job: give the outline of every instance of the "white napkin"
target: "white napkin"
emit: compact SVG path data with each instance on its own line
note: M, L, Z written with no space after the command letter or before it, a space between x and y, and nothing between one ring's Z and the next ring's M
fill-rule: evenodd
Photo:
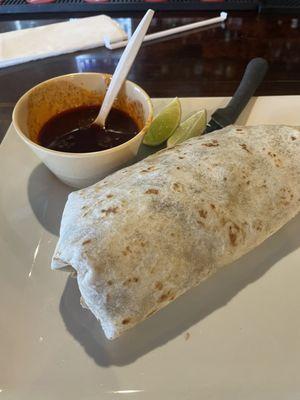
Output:
M104 44L104 37L113 42L120 41L126 39L126 34L122 28L114 21L109 17L105 15L93 16L95 17L82 18L74 20L52 24L44 26L9 32L0 34L0 68L22 63L34 60L76 51L101 46Z

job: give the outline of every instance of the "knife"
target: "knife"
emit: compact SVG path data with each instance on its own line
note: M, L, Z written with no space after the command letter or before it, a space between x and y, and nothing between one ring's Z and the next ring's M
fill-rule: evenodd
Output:
M268 69L268 62L263 58L253 58L248 64L241 81L238 87L230 101L226 107L218 109L212 114L211 119L208 123L204 132L207 133L223 128L235 122L251 98L262 81Z

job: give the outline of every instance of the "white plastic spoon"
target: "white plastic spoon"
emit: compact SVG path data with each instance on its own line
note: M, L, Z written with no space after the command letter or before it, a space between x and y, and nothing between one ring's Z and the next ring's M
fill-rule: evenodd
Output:
M120 59L112 78L105 96L100 110L98 115L93 123L98 125L104 128L106 119L111 109L115 99L118 94L123 83L126 78L129 71L134 61L139 50L152 19L154 11L149 9L139 24L131 38L128 43Z

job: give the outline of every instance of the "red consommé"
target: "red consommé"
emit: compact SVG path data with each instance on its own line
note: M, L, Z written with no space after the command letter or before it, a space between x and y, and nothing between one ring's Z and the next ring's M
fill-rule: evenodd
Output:
M100 151L115 147L133 138L139 131L138 126L132 118L124 112L113 108L110 112L105 124L105 128L100 127L92 123L98 114L100 106L83 106L76 108L67 110L51 118L42 128L38 136L38 144L50 149L63 152L80 153Z

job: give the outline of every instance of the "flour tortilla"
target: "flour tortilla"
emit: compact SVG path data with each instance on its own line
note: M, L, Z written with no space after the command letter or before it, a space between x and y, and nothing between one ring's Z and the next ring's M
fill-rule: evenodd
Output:
M119 171L90 187L70 194L63 214L60 237L52 262L52 269L76 270L78 283L84 302L100 322L107 338L113 339L151 315L212 274L219 268L237 259L261 243L300 211L300 129L286 126L264 126L244 127L230 126L215 133L191 139L184 143L171 149L164 150L132 166Z

